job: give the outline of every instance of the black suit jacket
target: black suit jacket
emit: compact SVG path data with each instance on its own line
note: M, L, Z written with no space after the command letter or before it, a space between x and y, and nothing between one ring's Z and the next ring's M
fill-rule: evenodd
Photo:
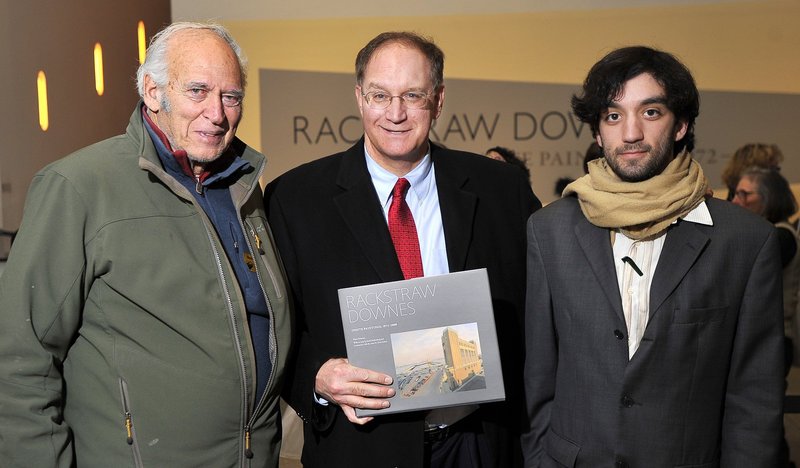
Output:
M341 288L403 279L380 203L367 170L362 140L349 150L300 166L277 179L266 188L268 216L287 272L297 311L297 344L294 366L290 365L286 398L304 421L305 440L302 461L305 467L421 467L423 463L423 412L381 416L363 426L351 424L337 406L322 407L313 401L314 381L318 369L328 359L346 356L337 292ZM508 403L486 405L478 411L496 454L497 467L509 467L520 450L512 448L522 412L521 356L523 351L521 325L525 283L525 221L540 206L522 170L478 155L444 149L432 144L431 148L450 271L487 267L503 364Z
M727 202L710 198L707 202L714 226L681 221L669 228L650 288L650 316L640 346L629 362L626 327L608 230L594 226L583 216L576 198L561 199L534 215L529 224L528 275L533 277L527 292L525 389L531 424L523 442L527 467L576 467L627 466L632 467L775 468L782 425L783 376L781 268L774 228L765 221Z

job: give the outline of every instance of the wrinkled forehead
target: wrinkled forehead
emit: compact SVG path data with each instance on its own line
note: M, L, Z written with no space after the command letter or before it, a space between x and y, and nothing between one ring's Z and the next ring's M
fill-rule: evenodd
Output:
M205 30L188 30L178 32L170 40L167 56L169 65L168 72L171 80L177 80L182 82L208 79L212 77L216 79L225 81L227 85L241 88L243 82L239 62L235 53L226 41L211 31Z

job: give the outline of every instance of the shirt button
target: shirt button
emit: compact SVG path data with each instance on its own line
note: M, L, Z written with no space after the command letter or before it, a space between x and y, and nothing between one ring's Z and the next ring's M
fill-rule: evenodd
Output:
M634 401L629 395L623 395L621 402L624 407L629 408L633 406L635 402Z
M613 331L615 337L619 340L623 340L625 337L623 333L619 330L617 329Z
M617 460L615 463L615 468L629 468L629 466L625 461L621 460Z

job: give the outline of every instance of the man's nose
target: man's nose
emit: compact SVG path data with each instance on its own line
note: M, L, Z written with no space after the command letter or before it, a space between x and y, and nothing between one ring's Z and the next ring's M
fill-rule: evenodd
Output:
M402 121L406 119L406 113L407 107L401 96L393 96L388 107L386 108L385 113L387 119L393 122L398 122Z
M204 110L204 115L208 120L217 125L221 125L224 122L226 118L221 96L210 96L210 98L206 100L206 106Z
M635 142L639 141L643 139L643 134L641 122L637 119L626 119L623 125L623 140L628 143Z

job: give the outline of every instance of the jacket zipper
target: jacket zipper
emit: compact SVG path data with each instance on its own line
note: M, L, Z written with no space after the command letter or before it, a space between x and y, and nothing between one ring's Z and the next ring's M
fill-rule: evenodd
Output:
M245 427L245 454L247 458L253 458L253 453L251 447L251 428L255 421L258 409L265 401L269 392L268 391L272 383L275 373L277 350L277 342L275 333L275 319L269 296L266 291L262 282L261 277L258 273L258 262L254 262L256 272L256 276L265 299L269 316L269 352L271 364L271 368L270 375L266 384L264 392L259 401L255 404L249 420ZM255 230L250 223L242 221L242 227L244 233L245 225L256 243L256 254L263 255L262 242ZM276 295L280 296L279 288L273 273L266 260L263 263L273 283L273 288L276 292ZM250 251L254 252L249 238L245 235L245 240Z
M239 361L242 386L241 400L244 404L242 406L242 411L240 415L242 421L248 421L248 409L249 401L247 393L247 383L246 370L244 364L244 353L242 349L242 340L237 327L237 319L234 312L230 291L228 286L220 257L220 254L214 242L214 239L205 222L204 225L216 263L217 269L222 282L224 295L228 310L228 313L236 343L236 347L237 357ZM239 465L244 467L243 452L240 456Z
M244 427L245 446L249 449L250 428L255 416L248 418L249 402L247 394L247 382L241 336L238 331L236 318L228 285L225 280L225 276L219 252L214 242L214 236L209 228L210 220L203 222L216 263L218 274L222 282L224 295L228 309L229 318L232 325L233 333L237 344L236 349L240 367L240 374L242 378L242 411L239 419L247 422ZM194 198L183 186L170 176L159 166L148 160L140 160L140 166L155 174L178 194L183 193L183 197L192 203L197 209L202 218L207 219L207 215ZM270 356L274 364L277 348L274 328L271 328L270 339L271 352ZM274 315L267 295L259 278L259 283L266 300L271 323L274 323ZM259 184L253 184L244 199L250 196ZM275 370L274 365L266 388L269 388L273 378ZM203 194L202 184L196 184L195 189L199 194ZM243 458L246 453L240 454L239 466L244 466L245 462ZM234 201L234 206L238 214L241 208ZM260 175L263 164L257 170L256 176ZM250 454L247 458L252 458L252 451L244 450ZM266 397L266 390L262 400ZM135 431L133 433L135 444ZM240 224L244 221L239 219ZM273 284L275 279L273 275Z
M138 443L135 436L135 429L133 425L133 419L129 403L128 390L126 380L119 378L122 405L123 407L124 421L126 433L126 443L131 446L135 466L139 468L143 467L140 453Z

